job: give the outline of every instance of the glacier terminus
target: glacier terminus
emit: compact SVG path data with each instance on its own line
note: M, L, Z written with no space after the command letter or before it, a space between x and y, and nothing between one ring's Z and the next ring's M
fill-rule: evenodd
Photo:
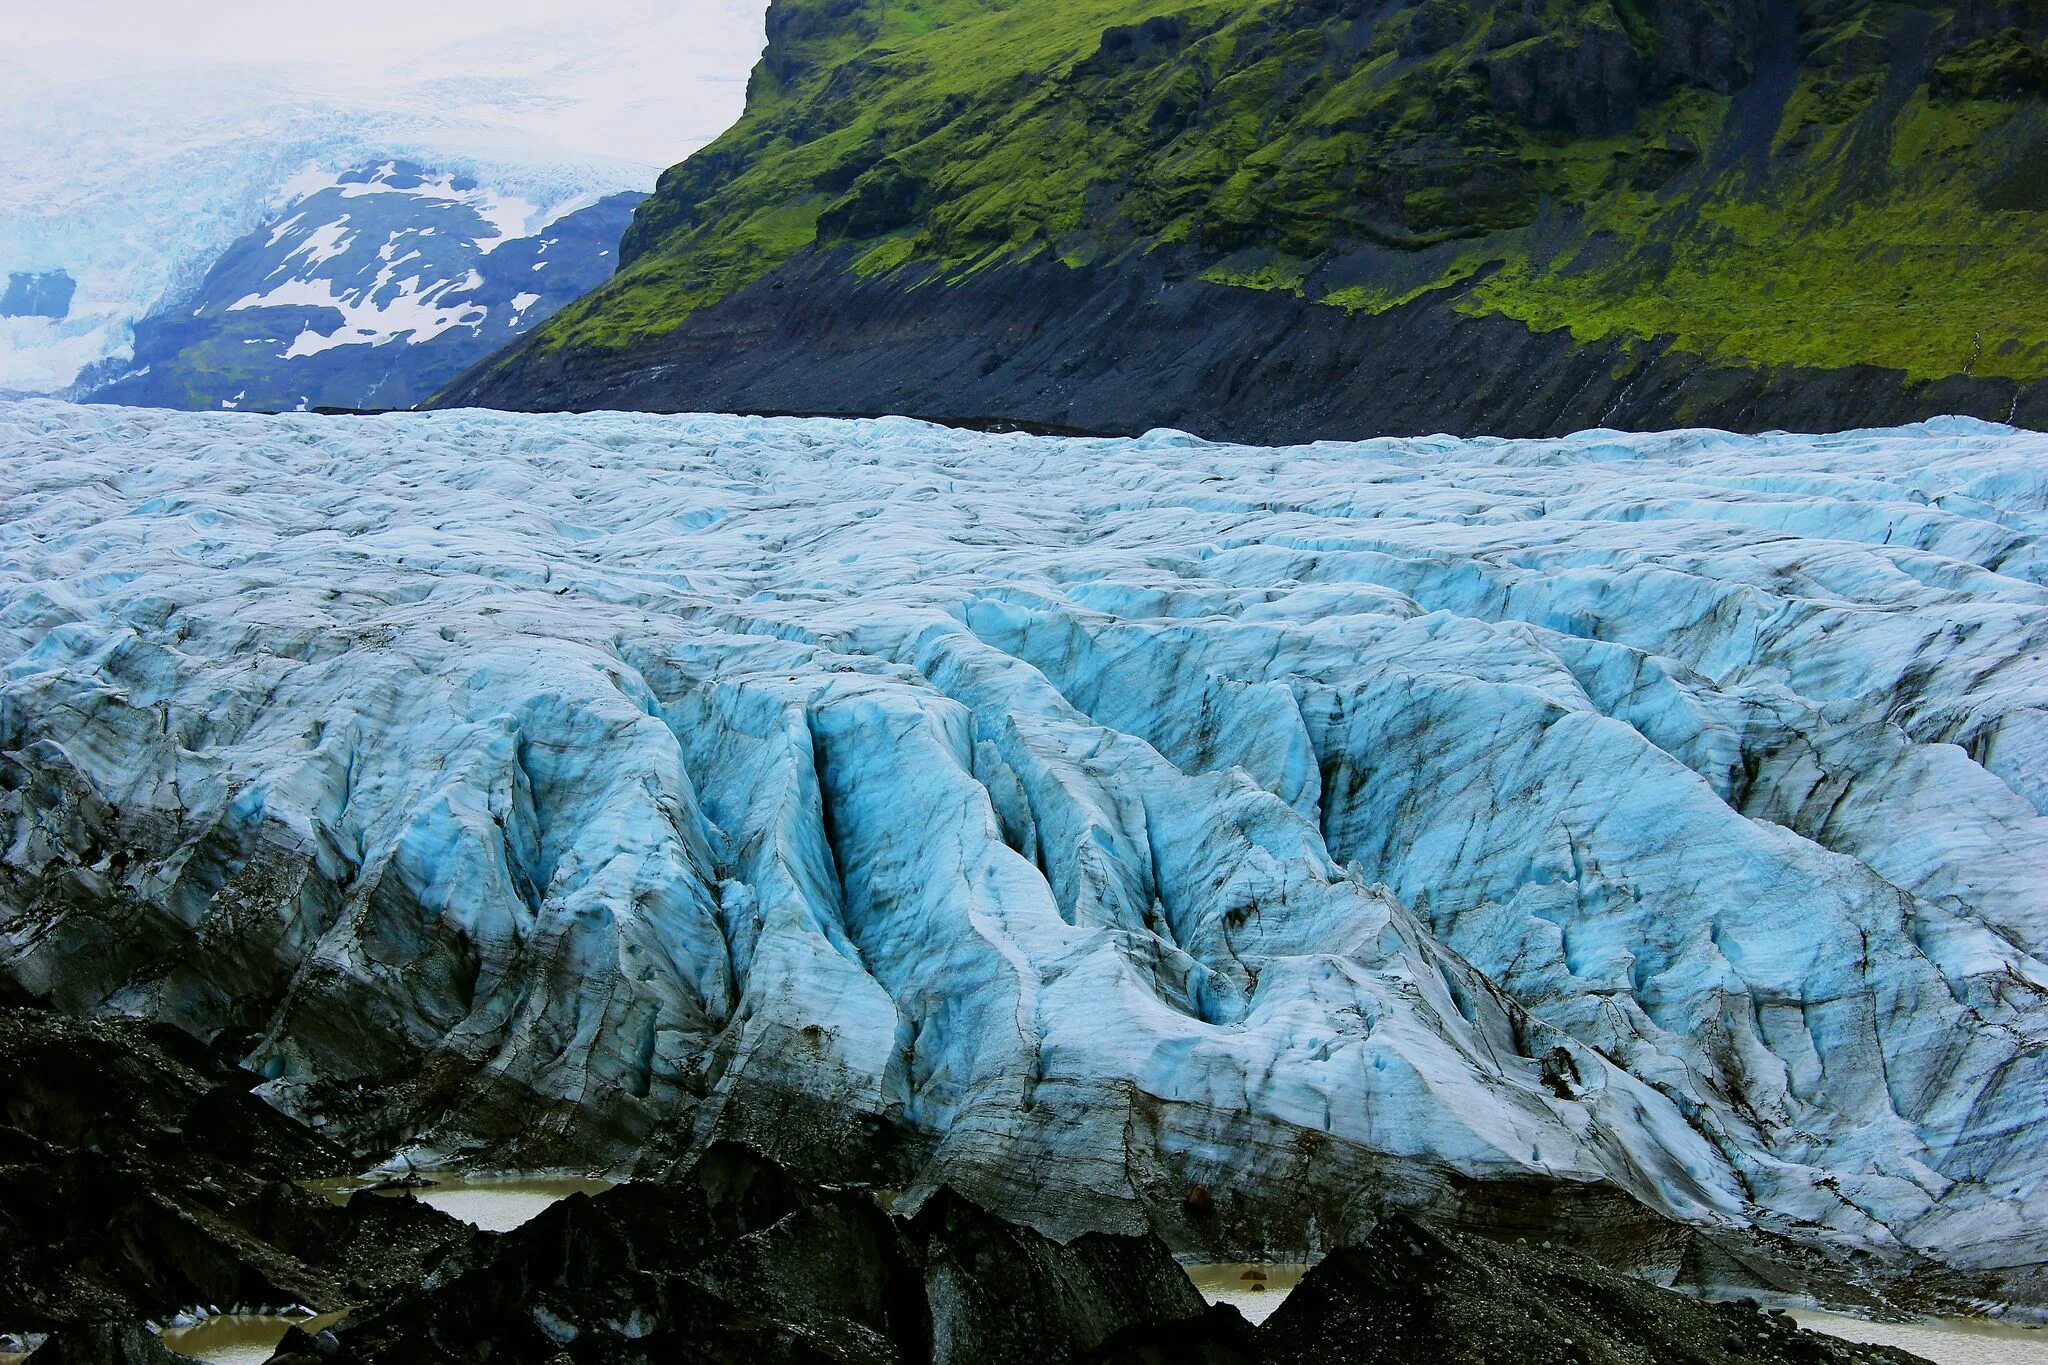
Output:
M351 1143L407 1146L416 1158L659 1171L720 1137L752 1141L809 1170L886 1175L909 1209L944 1185L1051 1234L1151 1227L1191 1254L1311 1255L1398 1209L1601 1244L1666 1277L1802 1277L2043 1306L2048 1287L2048 437L1960 419L1826 436L1590 432L1555 440L1392 439L1269 450L1156 431L1138 439L1055 438L874 421L451 412L363 418L152 412L29 401L0 406L0 995L168 1021L244 1056L275 1103Z

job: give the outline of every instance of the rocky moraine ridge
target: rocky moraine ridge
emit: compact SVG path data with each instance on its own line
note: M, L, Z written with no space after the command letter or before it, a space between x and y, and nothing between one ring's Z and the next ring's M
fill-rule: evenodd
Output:
M618 279L451 387L439 401L523 409L884 413L1128 434L1167 424L1219 439L1277 442L1427 431L1537 436L1596 426L1827 430L1955 413L2048 426L2048 10L2016 0L1256 0L775 0L743 119L670 173L635 217Z
M1769 1286L1892 1305L2044 1304L2048 1091L2048 452L2041 437L1966 421L1828 437L1588 433L1558 442L1389 441L1275 451L1157 433L1136 442L977 435L912 423L429 414L364 420L183 414L31 403L0 409L0 980L58 1013L160 1020L247 1064L263 1098L355 1153L517 1170L573 1165L660 1178L722 1141L759 1150L801 1179L886 1186L909 1219L951 1194L1046 1236L1147 1235L1203 1260L1308 1259L1400 1215L1569 1246L1668 1283Z
M666 1178L569 1198L511 1234L476 1233L418 1202L360 1193L340 1207L300 1188L295 1179L347 1170L348 1154L250 1095L260 1078L225 1064L175 1029L126 1021L80 1022L0 1003L0 1330L37 1365L179 1365L148 1324L197 1303L347 1306L342 1318L288 1331L275 1361L731 1362L735 1365L1023 1365L1027 1362L1206 1362L1210 1365L1327 1365L1426 1359L1459 1365L1514 1359L1554 1365L1661 1360L1809 1365L1908 1365L1914 1357L1809 1334L1751 1304L1708 1305L1622 1278L1570 1254L1488 1245L1393 1218L1317 1267L1275 1316L1255 1331L1231 1308L1207 1308L1158 1236L1085 1235L1062 1244L942 1190L911 1217L890 1214L877 1190L805 1181L746 1148L717 1143Z

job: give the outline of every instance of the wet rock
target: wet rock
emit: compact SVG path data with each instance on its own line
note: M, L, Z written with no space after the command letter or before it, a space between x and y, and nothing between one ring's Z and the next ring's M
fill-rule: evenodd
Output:
M1252 1365L1262 1359L1256 1332L1235 1308L1219 1304L1209 1306L1200 1316L1163 1324L1147 1324L1118 1333L1089 1356L1089 1365Z
M75 280L65 271L61 269L41 272L10 272L5 290L0 292L0 317L40 317L58 320L67 317L76 288Z
M913 1219L908 1232L914 1262L922 1268L935 1363L1078 1359L1122 1334L1200 1316L1204 1304L1159 1238L1089 1234L1064 1244L995 1217L949 1191L942 1191Z
M320 1167L332 1152L288 1120L217 1096L246 1080L197 1049L134 1024L70 1022L22 1010L0 1010L0 1087L11 1099L0 1132L0 1318L14 1330L55 1330L33 1356L42 1365L163 1365L178 1358L136 1321L176 1304L296 1300L363 1304L336 1326L287 1334L279 1359L392 1362L541 1360L610 1365L673 1360L858 1365L1283 1365L1416 1360L1591 1365L1651 1359L1845 1365L1912 1358L1803 1333L1749 1301L1708 1305L1605 1271L1567 1252L1502 1246L1389 1217L1363 1243L1328 1256L1260 1330L1229 1307L1206 1307L1159 1236L1089 1233L1064 1241L999 1217L946 1186L899 1213L886 1211L870 1189L808 1182L755 1152L721 1142L671 1177L568 1198L510 1234L466 1234L421 1204L360 1193L339 1209L268 1173ZM243 1146L219 1150L191 1138L206 1114L243 1135Z
M281 1350L291 1358L391 1362L571 1359L578 1362L689 1360L956 1365L1084 1361L1094 1365L1343 1365L1427 1361L1450 1365L1617 1365L1652 1360L1708 1365L1898 1365L1915 1357L1800 1331L1750 1301L1705 1303L1606 1271L1565 1250L1510 1247L1389 1217L1364 1242L1326 1257L1264 1326L1254 1329L1230 1306L1205 1307L1159 1238L1091 1234L1063 1243L999 1218L945 1189L908 1218L886 1214L866 1190L805 1184L752 1153L723 1145L676 1179L571 1198L504 1238L482 1238L444 1264L418 1292L362 1312L318 1338L293 1336Z
M1978 40L1936 60L1929 76L1929 89L1939 99L2012 99L2048 92L2048 49L2033 42L2020 29L2012 28Z
M1641 61L1626 35L1613 29L1595 29L1576 35L1547 35L1512 48L1481 63L1491 106L1529 126L1588 135L1611 134L1627 127L1637 113L1643 73Z

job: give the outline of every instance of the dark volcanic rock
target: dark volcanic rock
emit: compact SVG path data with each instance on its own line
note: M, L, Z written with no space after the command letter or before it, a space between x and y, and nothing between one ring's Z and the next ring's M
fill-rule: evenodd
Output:
M1959 377L1928 383L1869 366L1830 370L1726 364L1667 348L1619 343L1576 345L1565 332L1536 333L1508 318L1461 312L1455 291L1442 291L1378 314L1353 314L1282 291L1237 289L1207 282L1154 256L1079 270L1044 261L988 269L944 289L906 289L894 279L866 280L825 256L797 265L694 315L659 341L602 355L530 348L459 382L436 403L547 410L720 411L842 416L905 414L962 425L1013 424L1050 430L1130 434L1165 425L1215 439L1276 443L1436 431L1539 437L1603 425L1628 429L1680 425L1817 430L1908 422L1950 412L2048 426L2048 382Z
M1570 1254L1498 1245L1388 1217L1360 1244L1328 1256L1261 1330L1227 1308L1206 1308L1160 1237L1087 1234L1064 1243L998 1217L943 1187L907 1217L889 1212L869 1188L812 1184L747 1149L721 1143L669 1179L568 1198L509 1235L469 1234L420 1204L362 1194L336 1209L290 1181L331 1168L346 1155L246 1093L250 1078L168 1029L121 1022L76 1023L28 1009L0 1008L0 1327L50 1334L33 1357L46 1365L159 1365L178 1358L139 1322L191 1304L359 1303L348 1319L318 1334L290 1333L278 1357L352 1361L849 1362L865 1365L1168 1365L1300 1365L1410 1361L1595 1365L1646 1360L1847 1365L1913 1358L1804 1333L1748 1304L1704 1304L1610 1272Z
M1847 1365L1851 1362L1911 1362L1918 1358L1890 1348L1862 1346L1798 1329L1787 1317L1761 1312L1753 1302L1700 1302L1605 1270L1572 1256L1437 1233L1398 1215L1381 1223L1363 1244L1335 1252L1312 1270L1257 1334L1265 1359L1276 1365L1401 1365L1426 1361L1438 1365L1619 1365L1623 1362L1796 1362L1800 1365Z
M543 1359L564 1349L576 1361L764 1361L979 1362L1079 1360L1157 1336L1202 1338L1203 1304L1160 1240L1088 1234L1065 1245L995 1217L949 1191L939 1193L910 1219L892 1218L865 1189L805 1185L751 1152L722 1144L674 1180L570 1198L503 1239L480 1239L437 1269L421 1293L357 1315L321 1339L292 1340L290 1351L349 1361Z
M419 1291L366 1310L318 1337L290 1337L284 1354L347 1361L484 1360L854 1362L890 1365L1092 1362L1096 1365L1349 1365L1353 1362L1578 1365L1645 1361L1822 1365L1913 1361L1913 1356L1804 1332L1750 1302L1707 1304L1602 1269L1572 1254L1516 1247L1428 1229L1402 1215L1384 1220L1365 1242L1326 1257L1265 1326L1255 1330L1231 1307L1205 1307L1159 1238L1090 1234L1064 1244L995 1216L944 1189L907 1219L889 1215L866 1189L805 1184L749 1151L720 1144L689 1171L665 1183L624 1185L596 1197L574 1196L504 1238L479 1238L443 1263Z
M259 1078L223 1063L175 1029L126 1021L76 1021L35 1010L0 1007L0 1330L35 1331L168 1314L197 1305L281 1308L294 1303L333 1306L419 1279L427 1262L470 1230L421 1204L361 1197L340 1209L294 1182L348 1171L349 1154L247 1093Z
M5 292L0 294L0 317L42 317L60 320L67 317L77 284L68 273L62 269L43 272L11 272Z
M108 1322L65 1328L51 1334L31 1355L35 1365L182 1365L191 1359L167 1348L156 1334L139 1322L112 1323Z
M2048 174L2040 152L2048 73L2048 10L2007 0L1767 4L1760 0L1267 0L1169 15L1133 0L1106 6L919 0L916 38L898 31L883 0L773 0L745 117L666 176L622 239L619 275L435 398L446 406L881 414L1121 433L1172 425L1224 440L1267 441L1440 431L1525 436L1596 426L1837 429L1959 412L1996 421L2048 422L2048 331L2034 302L2048 273Z
M1160 1330L1201 1315L1204 1304L1159 1238L1091 1234L1063 1244L996 1218L967 1201L944 1190L922 1208L908 1229L914 1263L920 1266L930 1315L934 1361L1078 1360L1109 1341Z

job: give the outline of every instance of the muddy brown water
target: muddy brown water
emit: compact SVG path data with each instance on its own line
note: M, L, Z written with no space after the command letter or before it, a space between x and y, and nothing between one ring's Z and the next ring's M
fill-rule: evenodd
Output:
M344 1316L339 1312L312 1316L225 1314L206 1318L187 1326L166 1328L160 1336L166 1346L177 1353L216 1365L259 1365L268 1360L286 1334L295 1328L314 1334Z
M1985 1320L1969 1319L1928 1320L1902 1323L1881 1323L1817 1311L1794 1308L1789 1313L1801 1326L1852 1341L1896 1347L1921 1356L1937 1365L2048 1365L2048 1329L2011 1326Z
M1261 1323L1274 1311L1307 1271L1308 1265L1293 1263L1214 1263L1189 1265L1184 1267L1206 1302L1232 1304L1251 1324Z

